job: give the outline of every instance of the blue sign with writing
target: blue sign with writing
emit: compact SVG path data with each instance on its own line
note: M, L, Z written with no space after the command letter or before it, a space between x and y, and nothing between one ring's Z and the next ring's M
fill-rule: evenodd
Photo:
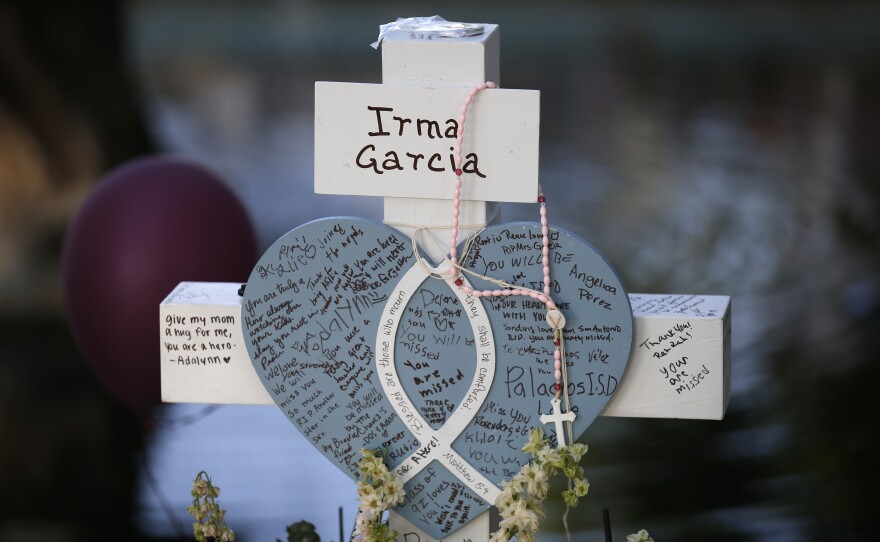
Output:
M552 413L554 374L553 334L543 302L526 296L474 297L466 294L447 273L448 262L433 263L415 257L410 239L387 225L356 218L326 218L300 226L282 237L263 255L248 280L242 304L243 332L249 355L269 394L291 421L320 452L354 479L361 448L387 450L386 463L404 483L406 501L396 511L435 539L444 538L493 504L502 480L510 478L528 459L521 449L531 428L541 425L540 415ZM593 247L566 230L550 228L551 296L566 319L563 334L574 437L583 434L616 390L630 355L633 327L629 299L615 271ZM538 223L512 223L487 228L459 250L461 265L474 273L543 292L542 235ZM500 287L465 272L464 277L474 288L494 290ZM553 424L544 429L554 435Z

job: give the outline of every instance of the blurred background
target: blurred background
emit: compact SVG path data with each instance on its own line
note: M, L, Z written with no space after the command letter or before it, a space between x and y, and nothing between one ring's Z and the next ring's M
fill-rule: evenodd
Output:
M315 522L324 541L337 540L336 506L345 506L347 523L354 519L354 491L346 477L332 471L274 407L165 405L144 416L120 405L100 386L73 342L62 303L59 257L67 223L104 172L131 158L164 151L196 160L218 172L241 199L253 220L261 252L286 230L309 220L338 213L381 219L381 200L312 195L313 81L380 82L380 54L370 47L381 24L402 16L439 14L450 20L501 24L502 86L542 91L541 170L553 221L586 237L614 263L631 292L727 294L733 297L733 394L725 421L599 419L586 433L591 493L572 516L577 541L601 540L601 508L610 508L616 541L643 526L659 541L809 541L873 539L880 456L870 445L880 409L875 392L880 374L875 352L880 318L880 5L854 2L457 2L446 3L240 0L18 1L0 3L0 540L179 540L190 532L186 512L192 478L204 468L222 489L221 501L240 540L272 540L300 518ZM534 219L534 206L506 205L502 219ZM559 520L548 520L546 540L561 540Z

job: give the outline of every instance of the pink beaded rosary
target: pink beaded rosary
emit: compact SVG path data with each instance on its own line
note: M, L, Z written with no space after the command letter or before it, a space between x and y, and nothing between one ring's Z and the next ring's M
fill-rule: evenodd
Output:
M544 279L542 292L514 285L495 279L477 274L460 266L457 257L457 251L462 181L462 147L464 139L464 132L468 110L477 94L483 90L497 88L494 82L486 82L475 86L467 96L461 109L458 121L458 132L454 152L456 181L455 185L450 250L451 272L455 285L473 297L527 296L542 302L548 308L547 321L554 330L554 347L555 383L553 387L555 394L554 402L564 395L566 406L566 410L570 412L566 366L562 361L564 357L563 334L565 319L550 296L551 292L550 281L549 232L547 216L546 199L540 187L537 201L540 206L540 216L542 236L543 270ZM467 272L503 287L503 289L488 290L476 290L464 281L462 277L458 276L460 271ZM571 425L568 426L569 442L571 442ZM562 435L557 436L562 442Z

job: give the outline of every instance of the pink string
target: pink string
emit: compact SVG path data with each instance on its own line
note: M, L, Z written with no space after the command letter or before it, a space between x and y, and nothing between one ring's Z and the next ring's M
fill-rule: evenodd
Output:
M549 230L545 198L539 184L539 192L537 200L540 206L540 215L542 238L543 293L528 289L514 288L477 290L466 284L462 278L457 278L454 283L472 297L526 296L542 302L550 310L558 310L551 297L550 275ZM458 131L454 151L455 173L456 177L453 201L453 212L449 252L452 265L452 278L459 276L457 255L462 179L462 151L467 114L477 95L483 90L496 88L496 84L491 82L477 84L469 93L461 107L458 122ZM557 335L554 339L554 376L556 381L555 390L557 399L562 391L561 337Z

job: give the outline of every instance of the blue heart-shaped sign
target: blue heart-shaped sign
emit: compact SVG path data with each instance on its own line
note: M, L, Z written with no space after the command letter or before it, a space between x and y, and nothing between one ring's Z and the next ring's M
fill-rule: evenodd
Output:
M386 225L355 218L328 218L305 224L282 237L263 255L249 278L242 305L243 332L250 357L266 389L289 419L321 453L354 479L361 448L386 450L389 467L405 482L406 502L396 510L432 537L442 539L491 506L503 480L512 477L528 459L520 450L529 432L550 409L554 379L552 334L542 302L525 296L472 297L414 255L410 239ZM572 431L576 437L583 433L614 393L628 361L632 337L632 317L628 297L613 269L595 249L566 230L550 229L551 295L566 318L564 334L571 406L577 414ZM475 273L537 290L543 290L542 240L540 224L516 223L489 227L474 238L461 258L461 265ZM479 278L469 279L475 289L499 288Z

